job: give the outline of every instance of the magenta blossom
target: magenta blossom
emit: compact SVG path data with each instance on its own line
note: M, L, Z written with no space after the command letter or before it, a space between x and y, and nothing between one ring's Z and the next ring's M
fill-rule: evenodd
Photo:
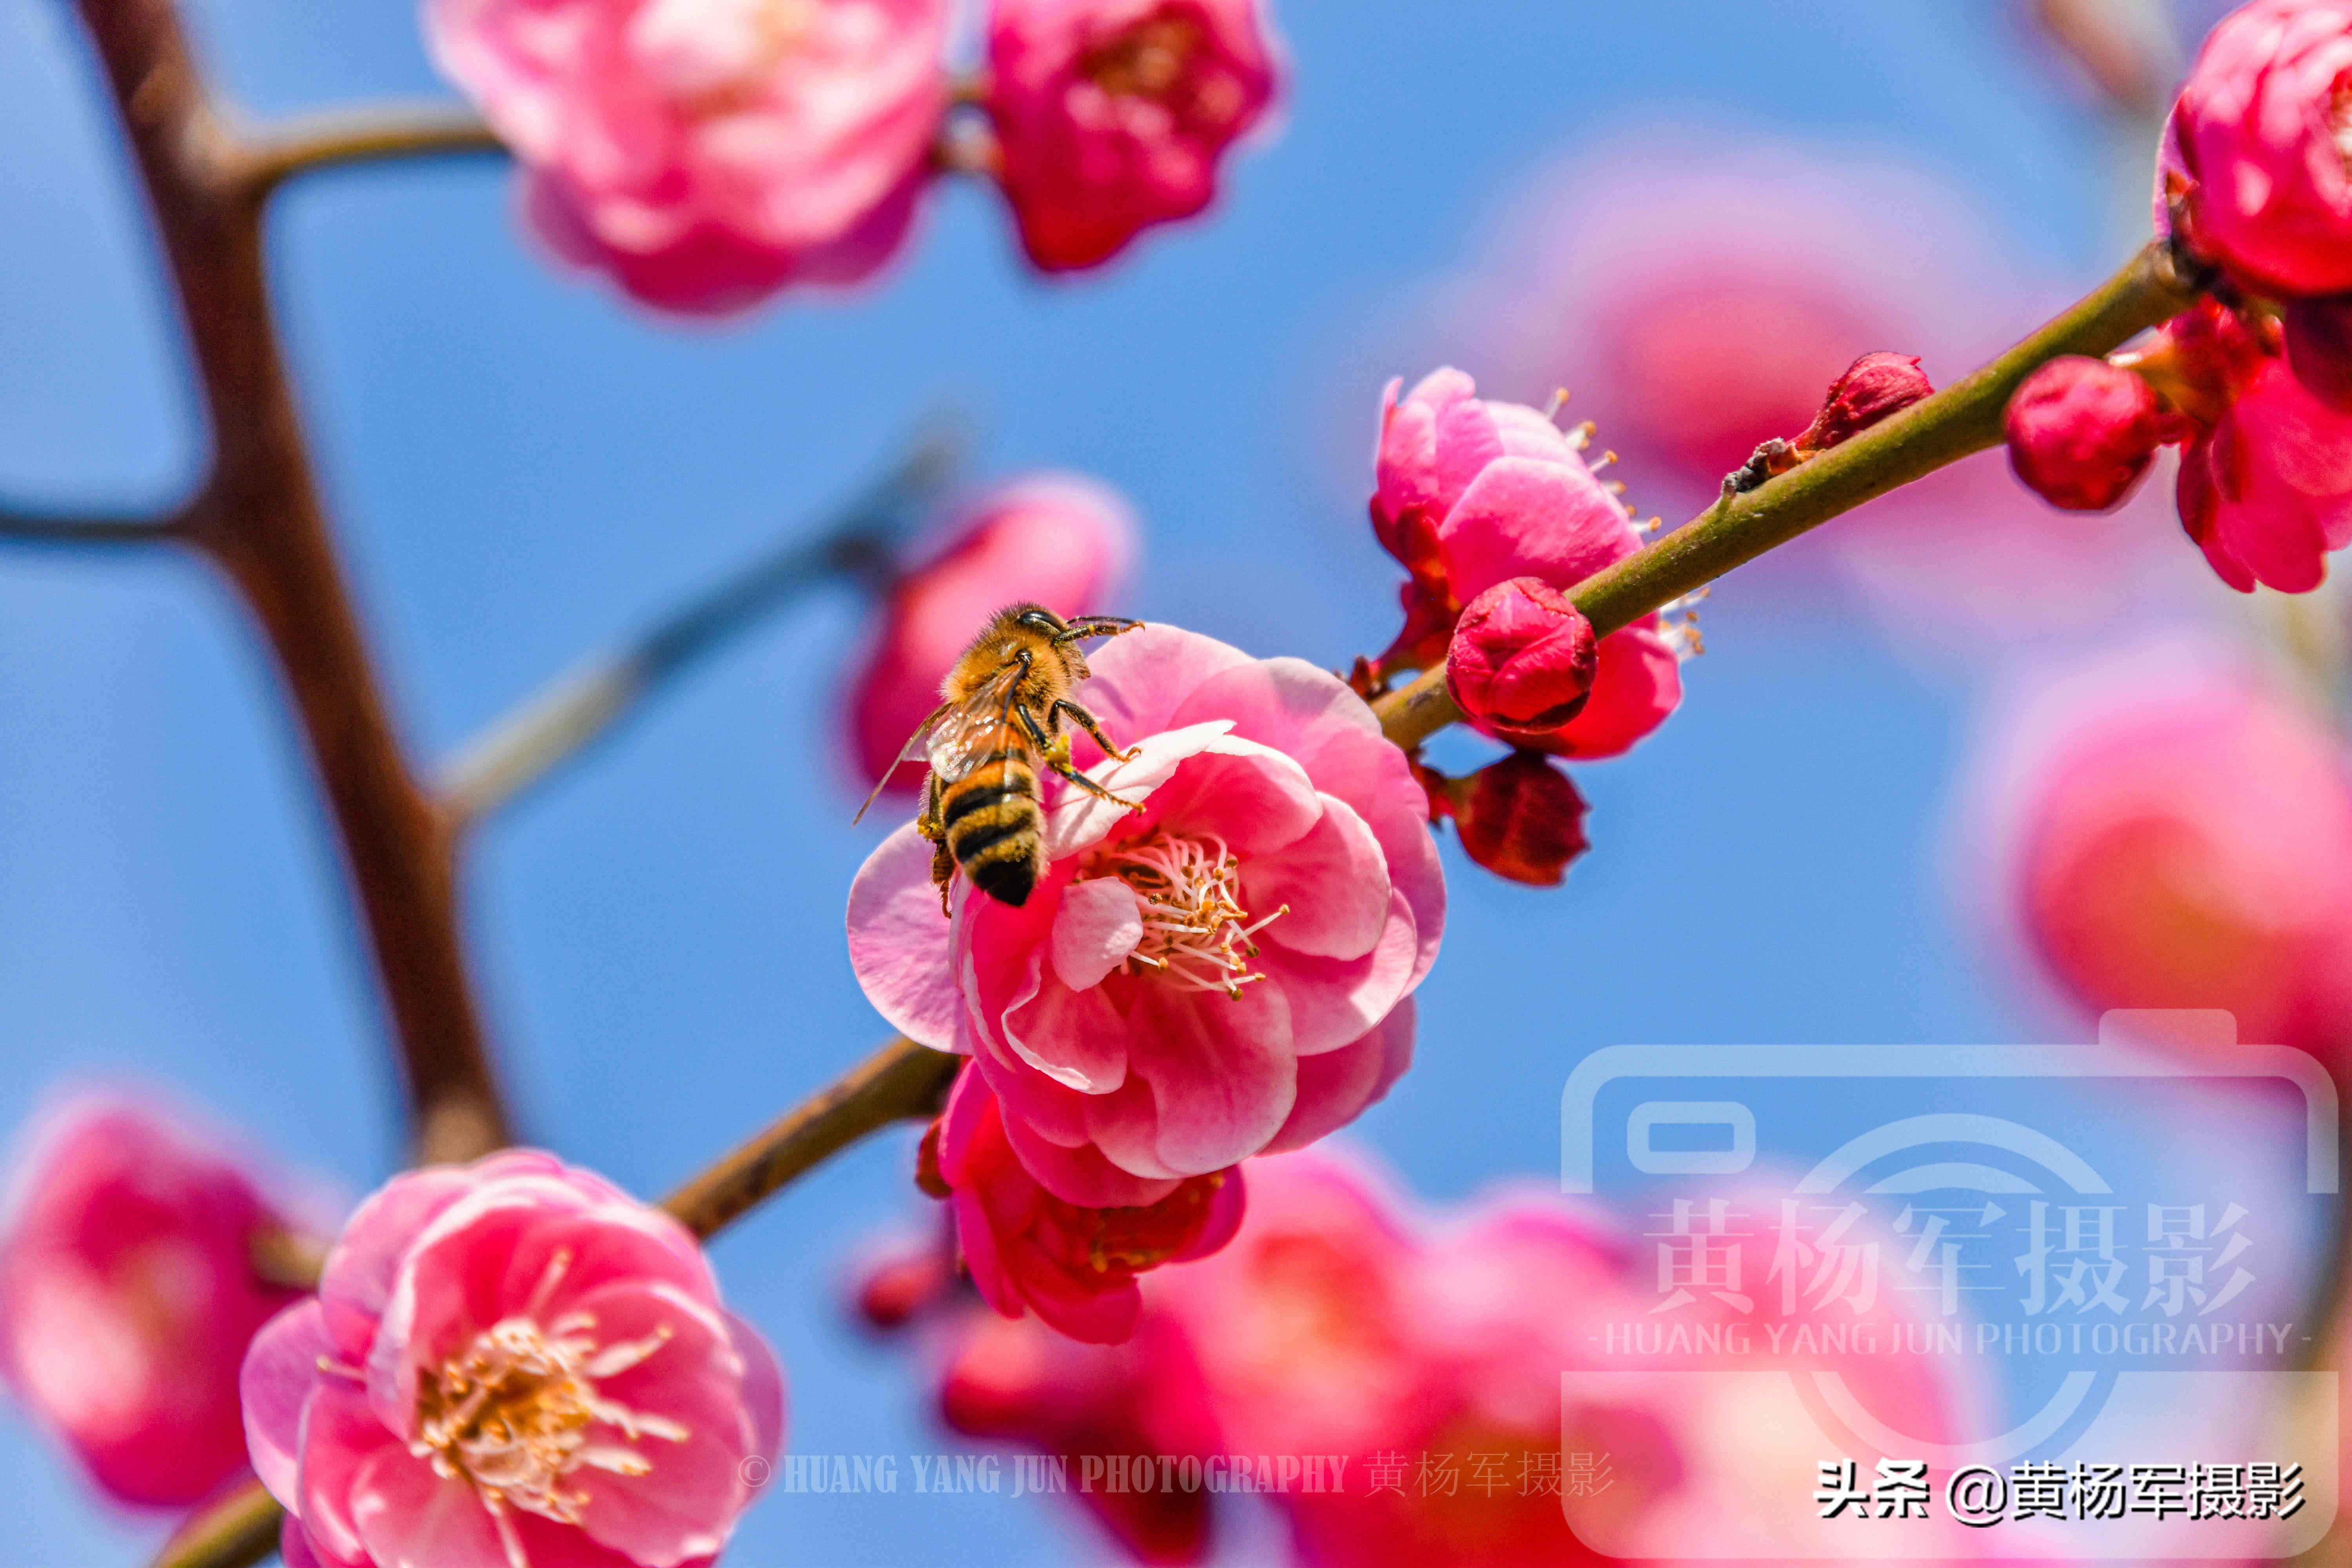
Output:
M2260 292L2286 298L2352 291L2352 0L2258 0L2226 17L2210 35L2175 106L2168 134L2159 204L2185 214L2189 244Z
M1446 900L1422 790L1363 701L1331 675L1293 658L1257 659L1207 637L1156 625L1118 639L1089 658L1094 674L1079 694L1133 760L1096 764L1090 774L1141 813L1066 788L1048 795L1045 845L1050 868L1024 905L1013 909L954 882L950 920L930 879L931 847L908 825L880 845L853 884L848 912L849 956L870 1001L913 1040L971 1055L1003 1106L1006 1134L1024 1164L1055 1197L1087 1206L1141 1205L1268 1148L1297 1147L1351 1120L1385 1090L1411 1058L1412 1014L1406 1000L1435 961ZM1101 753L1079 739L1081 763Z
M908 737L938 704L941 680L971 641L973 629L1008 604L1032 600L1066 618L1111 607L1136 556L1138 527L1124 500L1107 486L1078 475L1049 472L1026 476L987 490L950 521L943 539L894 584L880 609L871 647L845 690L841 721L860 774L869 784L895 765ZM897 776L908 792L920 787L921 768L908 763Z
M958 1079L943 1116L926 1142L927 1167L950 1192L961 1254L979 1293L1002 1315L1017 1318L1027 1309L1063 1334L1092 1343L1118 1343L1134 1335L1142 1306L1136 1276L1167 1263L1202 1258L1225 1246L1242 1219L1244 1189L1239 1167L1186 1179L1158 1202L1143 1206L1079 1207L1048 1194L1023 1167L1006 1137L1001 1108L983 1080L969 1064Z
M437 63L468 92L525 166L528 213L542 238L568 260L607 274L638 300L677 312L719 313L746 308L792 282L845 283L868 276L894 252L908 228L946 97L941 55L949 14L947 0L426 0L426 30Z
M1643 539L1618 498L1593 475L1573 440L1533 407L1478 399L1469 375L1441 368L1400 399L1401 381L1391 383L1384 395L1372 520L1381 543L1412 575L1401 591L1407 624L1382 661L1430 667L1444 659L1448 637L1465 605L1507 579L1530 576L1563 592L1641 548ZM1575 720L1526 742L1562 755L1592 758L1619 755L1654 730L1680 704L1682 636L1654 613L1601 639L1589 700Z
M2019 479L2053 506L2066 510L2102 511L2121 504L2141 480L2170 425L2154 391L2142 377L2096 358L2064 354L2042 365L2021 384L2004 413L2004 431L2011 468Z
M1031 259L1049 272L1092 267L1118 252L1144 227L1200 213L1214 196L1218 163L1228 146L1257 122L1276 92L1276 56L1258 0L994 0L990 15L988 110L995 125L1001 182Z
M537 1152L514 1151L464 1167L432 1167L396 1177L356 1211L327 1258L318 1296L279 1314L255 1341L242 1373L246 1423L254 1469L288 1512L288 1557L335 1568L665 1568L708 1560L722 1547L782 1437L782 1378L758 1333L727 1312L697 1241L681 1226L593 1176Z
M111 1096L71 1100L48 1115L17 1159L7 1219L0 1225L0 1370L39 1420L73 1449L98 1486L128 1503L183 1506L199 1500L244 1465L236 1372L255 1331L301 1292L266 1276L267 1262L288 1254L292 1229L244 1169L194 1133L182 1119L142 1101Z
M2222 580L2244 593L2258 583L2289 594L2312 590L2326 577L2326 555L2352 542L2352 415L2331 410L2296 379L2283 358L2269 358L2210 432L2187 447L2179 476L2179 500L2182 523Z

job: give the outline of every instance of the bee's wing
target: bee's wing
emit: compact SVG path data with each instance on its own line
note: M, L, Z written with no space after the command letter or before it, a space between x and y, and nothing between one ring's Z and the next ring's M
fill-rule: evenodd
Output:
M935 729L949 714L952 705L943 703L919 724L898 754L887 767L853 819L853 827L873 805L902 763L927 759L929 744Z
M952 784L969 773L1006 723L1024 666L1016 661L1006 663L964 700L944 709L929 729L926 736L928 759L934 774L944 784Z
M947 784L968 773L981 746L1005 721L1022 668L1018 662L1009 662L961 702L943 703L919 724L862 805L851 826L863 819L901 763L922 760Z

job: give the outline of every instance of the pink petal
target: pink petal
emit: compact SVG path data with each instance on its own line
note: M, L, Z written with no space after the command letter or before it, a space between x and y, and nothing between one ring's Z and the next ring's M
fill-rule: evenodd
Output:
M953 1193L950 1201L959 1251L972 1284L985 1303L1003 1317L1015 1320L1023 1314L1023 1300L1008 1274L983 1203L977 1192L960 1189Z
M1232 727L1230 721L1220 720L1146 735L1127 744L1140 753L1130 761L1098 763L1088 774L1124 801L1143 803L1177 773L1185 762L1213 748ZM1048 856L1056 863L1090 847L1131 822L1135 815L1122 805L1075 788L1066 788L1046 816L1045 839Z
M1242 1165L1232 1168L1212 1199L1209 1216L1200 1235L1186 1247L1175 1254L1171 1261L1183 1262L1197 1260L1218 1252L1234 1237L1245 1215L1247 1191Z
M297 1509L314 1551L341 1562L367 1562L369 1552L356 1518L358 1479L364 1468L379 1458L425 1467L408 1455L404 1444L379 1420L356 1384L338 1378L321 1380L305 1407L301 1436L301 1459L297 1480Z
M1089 1344L1118 1344L1133 1337L1141 1318L1141 1293L1132 1278L1108 1289L1087 1289L1048 1264L1023 1275L1028 1305L1045 1323L1067 1338Z
M1271 1154L1302 1148L1347 1125L1381 1099L1411 1065L1415 1030L1415 1005L1410 996L1399 1004L1378 1027L1348 1047L1299 1060L1297 1097L1289 1118L1265 1152Z
M1244 652L1215 639L1157 623L1114 638L1087 656L1093 678L1080 688L1077 699L1097 716L1110 740L1122 746L1134 746L1141 738L1177 727L1171 717L1195 688L1224 669L1255 662ZM1073 738L1074 754L1083 760L1097 754L1090 740L1081 735Z
M772 1348L755 1327L730 1311L724 1317L743 1371L740 1399L752 1425L752 1453L772 1463L783 1448L787 1426L787 1395L783 1372Z
M1051 954L1055 974L1072 991L1089 991L1132 953L1143 936L1143 928L1137 900L1131 889L1115 878L1099 878L1073 883L1063 890L1052 931Z
M1426 795L1412 776L1400 750L1382 737L1349 730L1327 731L1310 741L1311 750L1300 756L1322 792L1346 800L1362 817L1383 849L1391 887L1404 896L1414 918L1418 944L1411 984L1417 985L1433 965L1443 933L1446 900L1443 868L1430 824Z
M1177 723L1192 723L1220 717L1231 720L1234 733L1282 752L1314 772L1313 753L1324 737L1335 730L1378 736L1379 721L1364 700L1329 672L1297 658L1285 657L1255 661L1227 669L1202 682L1176 710Z
M381 1314L391 1295L401 1258L412 1241L436 1215L473 1188L474 1177L463 1168L438 1165L398 1175L358 1207L330 1251L322 1268L320 1295L339 1356L354 1363L366 1357Z
M950 929L931 875L932 847L908 824L891 834L869 857L852 884L847 916L849 956L860 984L877 1012L909 1038L936 1049L953 1049L959 1000L950 947Z
M1267 852L1297 840L1313 828L1322 814L1315 785L1304 768L1282 752L1237 736L1215 736L1154 795L1143 821L1196 839L1216 839L1234 854L1245 858Z
M1364 819L1342 800L1324 794L1322 817L1310 832L1289 845L1245 862L1240 873L1244 903L1255 921L1287 909L1257 934L1257 942L1276 943L1295 952L1337 958L1358 958L1373 949L1387 920L1391 889L1385 856Z
M1024 1063L1084 1095L1114 1091L1129 1072L1125 1022L1117 1007L1100 988L1074 992L1055 979L1041 984L1034 997L1005 1016L1001 1028L1006 1044Z
M1084 1108L1097 1102L1094 1097L1078 1096L1024 1068L1016 1067L990 1072L1004 1111L1004 1133L1024 1170L1045 1190L1066 1202L1085 1206L1139 1206L1157 1202L1176 1189L1179 1179L1143 1177L1111 1163L1100 1149L1084 1139ZM1013 1085L1025 1077L1073 1103L1070 1110L1081 1128L1076 1138L1065 1142L1014 1109L1024 1091Z
M1564 591L1640 548L1622 505L1583 467L1529 458L1499 458L1486 467L1444 519L1438 531L1449 581L1457 599L1465 603L1508 578L1532 574Z
M1196 1175L1220 1170L1258 1152L1286 1120L1295 1096L1296 1076L1291 1043L1290 1003L1276 981L1246 986L1238 999L1217 993L1181 993L1160 987L1129 1016L1129 1079L1119 1091L1087 1100L1087 1129L1110 1162L1136 1174L1155 1177Z
M1420 944L1411 909L1401 891L1391 890L1379 941L1370 953L1356 959L1328 959L1296 953L1272 946L1262 947L1259 963L1283 993L1288 1005L1291 1050L1302 1059L1344 1047L1376 1026L1412 989Z
M1619 756L1659 727L1678 707L1682 694L1679 658L1652 616L1601 639L1593 688L1584 710L1567 726L1544 740L1542 749L1559 755L1593 759Z
M688 1430L683 1442L646 1435L632 1442L610 1426L593 1428L594 1441L633 1446L653 1467L644 1477L627 1477L583 1465L567 1479L589 1497L583 1508L583 1529L593 1541L647 1568L670 1568L690 1558L716 1553L724 1544L751 1494L742 1462L757 1450L760 1433L743 1404L743 1370L728 1321L703 1304L665 1285L644 1288L621 1284L581 1299L576 1310L593 1316L600 1344L639 1341L666 1331L670 1337L646 1361L599 1382L599 1394L628 1409L676 1421Z
M427 1460L412 1456L401 1446L381 1448L359 1467L352 1487L352 1516L366 1554L380 1568L509 1568L509 1558L486 1507L466 1480L436 1477ZM533 1568L559 1568L559 1564L533 1564Z
M303 1405L320 1378L320 1360L334 1356L334 1346L325 1326L322 1308L316 1299L308 1299L282 1310L257 1332L247 1349L239 1377L239 1393L249 1458L257 1478L283 1507L295 1508L300 1449L300 1426Z

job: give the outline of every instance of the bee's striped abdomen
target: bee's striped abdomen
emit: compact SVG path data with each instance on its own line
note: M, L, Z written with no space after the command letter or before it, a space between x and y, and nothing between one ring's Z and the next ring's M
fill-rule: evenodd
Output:
M1024 903L1043 872L1042 816L1036 775L1026 748L1013 743L1015 734L1010 727L962 777L940 792L940 815L950 852L978 889L1012 907Z

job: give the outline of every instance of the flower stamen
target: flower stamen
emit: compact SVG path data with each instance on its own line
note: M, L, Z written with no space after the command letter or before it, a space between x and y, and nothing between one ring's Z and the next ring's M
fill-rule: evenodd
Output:
M1135 963L1158 972L1185 989L1223 992L1238 1000L1244 985L1266 978L1248 966L1260 950L1247 939L1289 910L1286 904L1253 923L1239 900L1238 860L1219 838L1197 839L1158 830L1098 852L1088 862L1089 872L1117 876L1138 895L1144 938L1120 965L1120 973L1132 973Z

